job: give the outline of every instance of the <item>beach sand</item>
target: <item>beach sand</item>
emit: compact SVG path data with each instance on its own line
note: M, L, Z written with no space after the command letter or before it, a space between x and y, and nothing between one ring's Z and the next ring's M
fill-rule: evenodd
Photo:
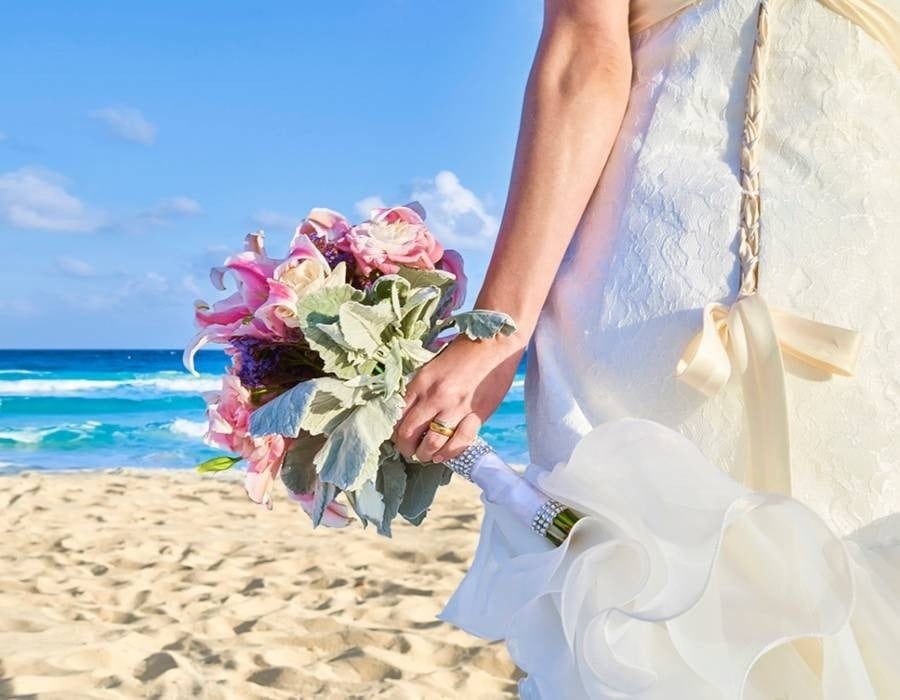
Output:
M356 523L343 530L312 529L306 516L279 492L273 512L248 502L236 474L199 475L191 472L134 469L98 472L32 473L0 477L0 563L0 697L79 698L85 697L170 698L515 698L517 671L502 645L485 643L434 618L469 566L476 542L481 508L475 488L458 480L441 490L433 510L420 529L398 523L391 541Z

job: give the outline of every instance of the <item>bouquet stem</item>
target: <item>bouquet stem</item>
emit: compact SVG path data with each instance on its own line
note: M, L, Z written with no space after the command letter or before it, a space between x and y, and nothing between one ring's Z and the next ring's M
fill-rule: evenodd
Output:
M507 507L535 532L558 546L563 543L581 516L565 505L547 496L500 458L487 442L480 437L460 455L443 463L451 470L481 487L487 501Z

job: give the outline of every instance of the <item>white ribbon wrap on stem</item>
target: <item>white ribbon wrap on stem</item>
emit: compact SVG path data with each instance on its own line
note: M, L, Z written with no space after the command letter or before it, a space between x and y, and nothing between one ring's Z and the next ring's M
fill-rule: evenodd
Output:
M472 467L471 480L481 488L487 501L491 503L504 506L512 512L524 523L530 526L536 513L551 499L540 491L522 475L515 471L495 452L489 450Z
M487 503L504 507L518 520L530 526L533 531L542 536L546 535L555 517L564 507L539 490L526 476L516 471L491 449L489 445L481 438L477 438L461 455L443 462L449 469L480 487Z

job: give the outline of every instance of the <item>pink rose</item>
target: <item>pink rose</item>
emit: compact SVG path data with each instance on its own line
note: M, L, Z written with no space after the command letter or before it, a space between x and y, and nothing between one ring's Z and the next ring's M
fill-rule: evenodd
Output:
M366 276L376 269L384 274L395 274L401 265L416 268L432 269L443 254L443 248L426 227L418 205L413 205L373 210L370 220L352 228L340 245L351 252L361 273Z

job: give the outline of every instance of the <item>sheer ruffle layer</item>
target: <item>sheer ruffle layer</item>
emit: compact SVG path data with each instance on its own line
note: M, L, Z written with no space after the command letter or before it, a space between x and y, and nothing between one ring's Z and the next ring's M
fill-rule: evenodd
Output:
M900 646L900 516L885 518L842 540L814 512L795 499L750 491L711 464L688 439L659 423L628 418L602 424L583 437L568 462L530 475L540 489L584 514L562 547L554 548L527 528L508 510L488 503L475 562L440 617L480 637L505 641L515 662L530 675L519 684L524 698L769 698L781 695L830 699L887 697L900 686L900 669L891 661Z

